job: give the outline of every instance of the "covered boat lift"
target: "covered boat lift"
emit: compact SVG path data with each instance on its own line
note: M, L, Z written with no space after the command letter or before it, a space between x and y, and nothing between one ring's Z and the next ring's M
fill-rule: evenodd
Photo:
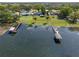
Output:
M14 33L16 33L18 29L21 25L23 23L18 24L16 27L11 26L13 27L10 27L9 32L9 34Z
M62 37L57 29L57 27L52 27L52 28L54 32L54 39L56 42L60 42L62 38Z

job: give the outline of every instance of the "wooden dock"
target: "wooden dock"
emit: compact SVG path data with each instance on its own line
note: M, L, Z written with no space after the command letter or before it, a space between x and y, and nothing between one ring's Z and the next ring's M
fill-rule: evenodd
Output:
M19 27L20 27L22 23L20 23L20 25L19 23L15 29L17 31Z

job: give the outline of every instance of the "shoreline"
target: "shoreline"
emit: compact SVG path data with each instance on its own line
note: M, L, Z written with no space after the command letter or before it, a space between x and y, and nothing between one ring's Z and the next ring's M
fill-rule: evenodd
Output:
M43 26L49 26L60 27L79 27L79 26L70 25L66 26L61 26L49 25L41 25L37 24L33 24L31 25ZM30 24L26 24L24 25L28 25Z
M0 35L1 37L4 33L5 35L5 31L6 33L10 27L10 25L2 25L4 26L0 26Z
M5 26L0 26L0 35L1 37L4 33L5 35L6 30L7 32L8 30L11 26L10 24ZM70 27L79 28L79 26L73 26L69 25L71 26L54 26L60 28L62 27L66 27L69 28ZM43 26L52 26L54 25L40 25ZM29 25L28 23L27 25ZM34 23L33 25L35 25ZM26 25L26 24L25 23L25 25ZM38 26L39 26L39 25L38 24Z
M1 36L9 29L5 29L1 27L0 27L0 36Z

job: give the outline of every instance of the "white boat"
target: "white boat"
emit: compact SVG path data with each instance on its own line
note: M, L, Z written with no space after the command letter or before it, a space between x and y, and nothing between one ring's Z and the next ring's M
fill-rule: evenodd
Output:
M16 32L15 27L10 27L9 32L10 33L15 33Z
M15 29L15 27L10 27L9 31L14 31Z

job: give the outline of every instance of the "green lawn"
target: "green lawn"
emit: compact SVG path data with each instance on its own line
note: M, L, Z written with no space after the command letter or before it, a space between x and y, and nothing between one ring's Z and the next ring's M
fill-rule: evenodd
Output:
M52 17L51 15L49 19L44 18L46 17L34 16L38 19L35 21L32 16L21 16L20 18L20 22L24 23L25 24L32 24L33 23L37 25L44 25L46 22L47 25L56 26L75 26L79 27L79 23L75 24L71 24L69 23L65 20L61 20L56 17L56 15L53 19L53 15Z

